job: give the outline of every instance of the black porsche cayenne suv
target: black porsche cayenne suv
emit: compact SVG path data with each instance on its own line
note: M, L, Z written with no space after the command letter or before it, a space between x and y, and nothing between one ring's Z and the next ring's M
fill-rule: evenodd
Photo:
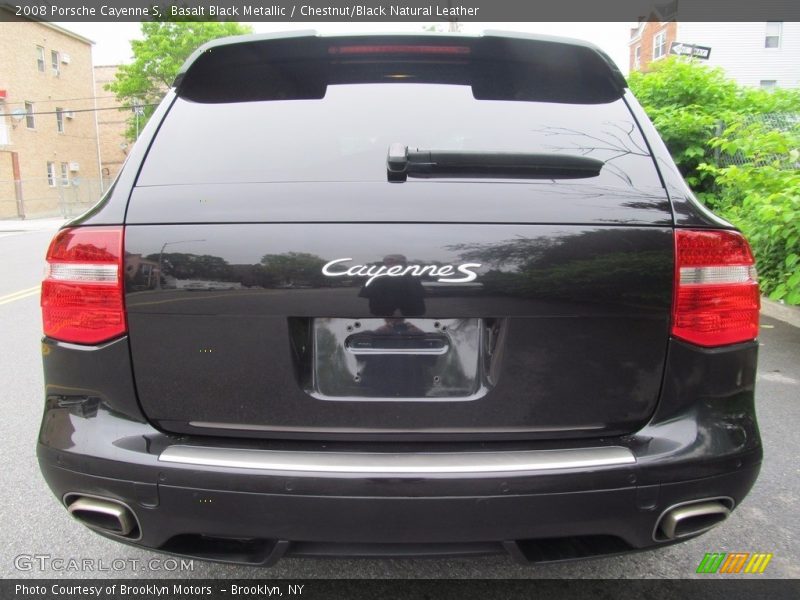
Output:
M613 63L596 47L572 40L492 32L479 36L321 36L305 32L223 39L203 46L186 63L132 151L118 179L98 205L60 230L50 246L42 291L45 406L37 452L44 478L70 515L107 537L161 551L205 559L267 565L286 555L415 555L505 552L525 562L584 557L660 546L700 534L723 521L742 502L758 475L762 452L754 409L759 299L753 256L741 234L696 202L657 134Z

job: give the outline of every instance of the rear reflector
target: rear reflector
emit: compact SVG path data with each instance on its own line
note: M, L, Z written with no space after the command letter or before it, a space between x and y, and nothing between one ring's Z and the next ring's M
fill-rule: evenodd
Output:
M60 230L51 243L47 255L47 271L42 286L41 302L45 335L57 340L83 344L95 344L112 339L126 332L122 285L123 259L123 227L107 228L86 227Z
M676 254L676 279L672 321L672 335L694 344L709 347L731 344L752 340L757 337L760 300L756 270L752 253L747 242L739 232L725 230L677 230L675 234Z

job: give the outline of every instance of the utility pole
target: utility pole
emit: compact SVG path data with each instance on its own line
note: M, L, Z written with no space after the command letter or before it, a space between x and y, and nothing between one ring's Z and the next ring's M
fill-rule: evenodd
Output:
M144 109L141 102L140 98L134 98L132 103L132 107L135 117L135 121L136 139L138 139L139 133L139 117L144 115Z
M161 279L162 275L163 260L162 260L164 252L167 247L171 245L187 243L194 242L205 242L205 239L192 239L190 240L183 240L166 242L163 244L159 253L158 262L158 271L157 276L156 289L162 289Z
M11 152L12 167L12 171L15 187L15 196L17 203L18 216L22 219L26 218L25 211L24 200L20 167L18 152Z

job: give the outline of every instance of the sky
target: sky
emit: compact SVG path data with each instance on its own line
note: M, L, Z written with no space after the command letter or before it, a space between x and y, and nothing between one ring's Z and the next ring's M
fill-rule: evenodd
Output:
M632 23L617 22L605 23L551 23L514 22L510 23L463 23L463 33L476 34L486 30L520 31L577 38L592 42L601 48L613 59L624 74L628 74L628 40ZM92 23L76 22L56 24L94 41L93 56L95 65L110 65L130 62L130 40L140 38L140 23ZM442 23L403 22L385 23L277 23L259 22L250 24L256 33L292 30L313 29L323 34L335 34L373 32L420 32L425 25Z

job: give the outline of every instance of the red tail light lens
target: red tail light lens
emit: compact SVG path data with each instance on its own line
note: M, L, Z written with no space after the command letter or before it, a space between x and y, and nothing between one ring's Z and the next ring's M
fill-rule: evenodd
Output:
M41 303L43 318L44 334L54 339L81 344L97 344L117 337L127 331L124 311L122 275L123 271L123 228L86 228L61 229L51 242L47 255L47 272L42 284Z
M694 344L707 347L738 343L757 338L760 298L753 255L747 242L739 232L720 230L677 230L675 234L676 254L676 277L672 321L672 335Z

